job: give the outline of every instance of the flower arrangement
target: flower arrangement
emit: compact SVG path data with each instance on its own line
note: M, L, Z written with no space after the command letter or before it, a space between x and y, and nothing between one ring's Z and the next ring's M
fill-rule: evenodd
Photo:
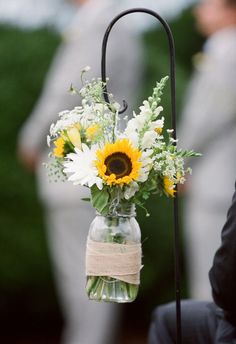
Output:
M140 106L138 115L134 111L131 120L127 117L121 120L118 114L120 106L112 97L110 105L103 99L104 83L100 79L84 80L85 69L82 74L83 87L78 91L71 87L71 91L80 95L82 99L81 106L77 106L73 110L60 112L58 121L51 125L48 140L49 145L53 142L53 149L50 154L53 159L53 163L50 167L54 174L59 175L77 185L81 185L91 188L91 202L93 206L101 216L109 217L113 219L119 215L120 210L130 204L134 204L145 209L148 216L145 204L150 195L155 193L169 197L174 197L176 192L176 185L185 183L185 174L191 172L190 168L185 169L184 162L185 157L199 156L196 152L177 149L176 141L172 136L174 130L164 130L164 117L162 113L161 98L168 76L161 79L153 90L153 94ZM113 234L106 237L105 241L120 244L125 244L124 236ZM98 285L98 277L94 276L89 281L89 292ZM135 291L130 289L131 284L123 281L123 287L127 286L132 295ZM109 277L109 282L116 281L114 277ZM99 281L104 284L104 278ZM121 130L122 125L125 129Z
M103 94L104 84L100 79L85 83L79 93L82 98L82 105L74 108L71 112L67 110L59 113L60 120L50 126L50 136L48 136L48 145L53 141L54 149L50 155L55 159L53 164L54 172L64 177L76 185L83 185L91 188L91 200L93 205L99 213L106 215L110 210L110 205L117 199L121 202L132 202L139 206L143 207L146 201L152 193L174 197L176 185L184 183L186 173L192 173L190 168L184 169L184 158L200 155L192 151L177 150L176 141L172 137L173 129L166 129L167 137L164 136L164 117L160 115L164 109L160 106L162 91L169 77L165 77L157 84L148 100L144 100L138 115L133 112L133 117L128 121L124 131L118 130L120 120L118 116L119 104L115 102L108 104L103 100ZM70 88L73 92L77 92L74 88Z

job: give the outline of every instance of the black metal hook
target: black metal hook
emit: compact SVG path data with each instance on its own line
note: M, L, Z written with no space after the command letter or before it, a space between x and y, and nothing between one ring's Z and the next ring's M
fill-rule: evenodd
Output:
M174 131L173 138L176 139L176 97L175 74L175 49L173 36L170 28L168 24L159 14L154 11L144 8L134 8L122 12L113 19L109 25L106 31L103 39L102 48L102 56L101 67L102 81L106 83L106 51L108 38L111 30L115 23L121 18L129 14L138 12L145 13L151 15L157 19L163 26L166 32L168 38L170 57L170 70L171 92L172 123L172 127ZM178 198L177 193L174 199L174 246L175 268L175 285L176 307L176 344L182 344L181 318L181 306L180 283L180 237L179 230L178 207ZM110 103L108 95L107 87L105 84L103 95L106 102ZM126 102L127 101L123 101L123 108L119 112L120 114L124 112L128 106Z
M129 14L134 13L146 13L151 15L155 17L159 21L160 21L164 28L167 34L168 38L169 47L170 53L170 65L171 87L172 109L172 127L174 130L174 138L176 139L176 103L175 80L175 52L174 41L172 33L170 28L167 22L157 13L151 10L144 8L134 8L122 12L113 19L110 23L105 32L102 44L102 52L101 69L102 81L106 83L106 54L107 44L108 38L112 28L117 21L121 18ZM107 86L105 86L103 94L104 98L107 103L110 103L108 95ZM125 100L123 102L124 108L119 111L119 113L123 113L127 109L128 105Z

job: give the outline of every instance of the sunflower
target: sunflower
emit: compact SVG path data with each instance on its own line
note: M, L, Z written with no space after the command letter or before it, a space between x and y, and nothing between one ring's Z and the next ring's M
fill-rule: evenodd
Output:
M175 193L176 193L175 186L174 182L169 178L166 175L163 180L163 184L165 192L169 195L169 196L174 197Z
M64 155L64 151L65 141L62 137L60 137L54 142L55 146L55 147L53 151L53 155L56 157L62 157L63 159Z
M117 185L130 184L134 180L136 180L139 176L140 169L142 164L139 160L141 156L141 152L133 147L131 143L128 139L121 139L112 144L106 143L103 149L96 151L97 159L95 162L100 177L109 185Z

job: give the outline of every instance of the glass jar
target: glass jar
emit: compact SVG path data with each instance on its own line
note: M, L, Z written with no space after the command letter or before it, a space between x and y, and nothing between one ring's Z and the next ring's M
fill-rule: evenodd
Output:
M98 214L93 221L90 226L88 237L92 242L115 244L115 248L125 247L121 245L128 245L140 247L140 261L141 259L141 234L139 225L135 218L135 206L132 204L126 204L126 205L118 208L107 216L102 216ZM137 295L139 287L138 283L130 283L120 279L107 276L89 276L88 274L87 279L86 289L89 299L93 300L123 303L134 301ZM139 277L139 270L138 272L138 279ZM140 267L141 269L141 262Z

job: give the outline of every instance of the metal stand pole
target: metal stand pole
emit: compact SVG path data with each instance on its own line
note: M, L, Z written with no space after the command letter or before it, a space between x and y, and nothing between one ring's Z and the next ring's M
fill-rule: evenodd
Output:
M138 12L145 13L151 15L157 19L161 23L165 30L168 38L169 47L170 65L171 96L172 120L172 127L174 131L173 136L176 140L176 98L175 75L175 49L173 36L170 28L167 22L157 13L151 10L144 8L134 8L122 12L113 19L109 25L106 31L103 39L102 48L101 72L103 81L106 82L106 51L108 38L111 30L115 23L121 18L129 14ZM174 201L174 247L175 269L175 285L176 307L176 344L182 344L181 323L181 306L180 283L180 235L179 231L178 208L178 193L177 191ZM110 103L108 95L107 87L105 85L103 94L106 102ZM128 106L125 100L123 102L123 107L118 113L122 113L126 110Z

